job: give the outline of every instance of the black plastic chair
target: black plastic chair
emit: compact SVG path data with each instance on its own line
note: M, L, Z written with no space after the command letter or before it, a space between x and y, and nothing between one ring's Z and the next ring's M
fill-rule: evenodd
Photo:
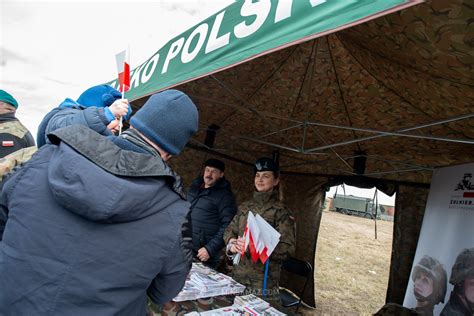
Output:
M298 306L295 312L297 312L302 300L302 297L304 293L309 280L313 277L313 270L312 266L309 262L290 257L290 258L282 262L281 269L291 273L304 277L305 279L304 285L300 293L294 293L285 288L280 288L280 294L281 302L284 307L289 307Z

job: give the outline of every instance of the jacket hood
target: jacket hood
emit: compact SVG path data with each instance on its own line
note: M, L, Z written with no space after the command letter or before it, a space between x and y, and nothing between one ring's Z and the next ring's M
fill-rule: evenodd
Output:
M156 200L164 186L169 187L167 183L175 181L172 176L164 167L164 162L158 157L120 149L109 140L92 131L86 127L76 125L60 129L49 135L56 147L48 166L48 182L54 198L56 202L69 211L75 213L92 221L109 222L119 222L135 220L149 215L158 209L149 206L165 202Z
M61 108L70 108L77 107L77 108L81 107L83 108L80 104L73 100L69 98L67 98L58 106Z

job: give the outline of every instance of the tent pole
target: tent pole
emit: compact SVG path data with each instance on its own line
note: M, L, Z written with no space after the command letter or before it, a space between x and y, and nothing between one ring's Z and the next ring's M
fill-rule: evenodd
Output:
M439 125L474 117L474 113L471 113L438 121L404 129L392 132L388 131L382 131L345 126L315 122L308 121L307 123L299 120L282 117L274 114L262 111L258 111L234 104L232 104L195 95L189 95L195 98L218 104L229 106L240 109L244 109L249 112L256 113L260 116L264 116L268 118L272 118L292 122L303 125L304 124L340 129L345 129L359 131L363 132L381 134L379 135L358 139L353 141L354 142L387 136L395 136L419 138L452 142L474 144L474 141L465 139L458 139L444 138L428 136L409 134L403 133L409 131ZM314 148L310 151L317 150L321 150L318 148Z
M303 135L301 147L301 150L304 151L305 141L306 143L307 130L307 126L308 126L306 122L304 124L303 131Z
M350 173L354 175L355 174L353 171L353 167L344 159L333 149L330 150L336 155L336 157L339 159L348 167L349 167ZM326 140L324 139L316 129L315 127L311 126L313 129L315 133L321 140L324 144L327 144Z
M462 139L458 139L438 137L421 135L409 134L398 132L392 132L375 130L369 129L359 128L329 124L324 123L308 122L308 124L317 126L334 128L339 129L354 130L363 132L381 134L376 137L389 136L394 136L424 139L441 141L452 142L474 144L474 140ZM364 138L359 138L359 140L364 140ZM416 128L421 128L420 126Z
M297 148L294 148L286 146L280 145L265 141L248 137L242 136L236 136L236 138L242 139L259 143L282 149L288 150L294 152L301 153L301 150Z
M400 173L418 171L427 171L426 169L420 168L412 168L410 169L404 169L388 171L375 172L371 173L364 174L364 176L365 176L384 175L385 174Z
M340 146L358 142L363 141L369 140L386 136L390 135L397 136L401 136L410 137L409 134L399 134L404 132L433 126L447 123L460 120L469 118L474 117L474 113L470 113L465 115L425 124L417 126L399 130L394 132L384 132L378 131L379 135L371 136L347 141L333 144L325 146L318 147L306 150L305 152L311 152ZM464 143L474 144L474 140L464 140L446 139L436 138L436 140L439 140ZM338 128L353 129L352 127L333 126L329 126L330 124L308 122L308 124L315 125ZM419 138L423 138L423 136L411 135L411 136ZM369 130L364 130L367 132L376 132ZM435 140L435 137L430 138Z
M260 136L258 136L258 138L262 138L266 137L282 132L295 128L299 127L304 124L298 124L285 128L281 129L271 132L268 133Z
M387 159L379 158L375 156L366 155L366 158L385 162L392 164L397 164L411 167L423 169L428 171L432 171L435 169L427 166L417 165L416 164L408 163L400 161L391 160Z

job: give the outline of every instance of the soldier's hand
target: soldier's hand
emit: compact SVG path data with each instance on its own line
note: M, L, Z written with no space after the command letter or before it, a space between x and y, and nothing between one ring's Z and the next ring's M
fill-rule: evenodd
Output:
M239 239L231 238L229 241L229 242L232 246L230 248L230 252L233 253L240 253L244 248L245 243L243 238L241 237L237 238Z
M229 244L228 248L227 248L229 252L234 254L238 252L237 247L237 239L235 238L230 238L228 244Z
M205 262L210 258L209 254L206 248L204 247L203 247L199 249L197 254L197 258L202 261Z
M245 248L245 242L244 238L239 236L237 240L237 247L239 250L239 252L243 251Z
M127 99L117 99L113 104L109 106L109 108L112 113L115 117L126 116L128 112L129 107L129 103Z

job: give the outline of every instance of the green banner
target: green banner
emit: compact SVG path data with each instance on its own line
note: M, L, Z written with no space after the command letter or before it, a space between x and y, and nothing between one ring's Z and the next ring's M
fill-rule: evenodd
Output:
M131 89L124 95L131 101L173 86L214 73L279 49L331 33L424 1L421 0L268 0L252 1L236 1L236 2L171 40L160 49L149 59L131 72ZM117 88L117 80L108 83Z

